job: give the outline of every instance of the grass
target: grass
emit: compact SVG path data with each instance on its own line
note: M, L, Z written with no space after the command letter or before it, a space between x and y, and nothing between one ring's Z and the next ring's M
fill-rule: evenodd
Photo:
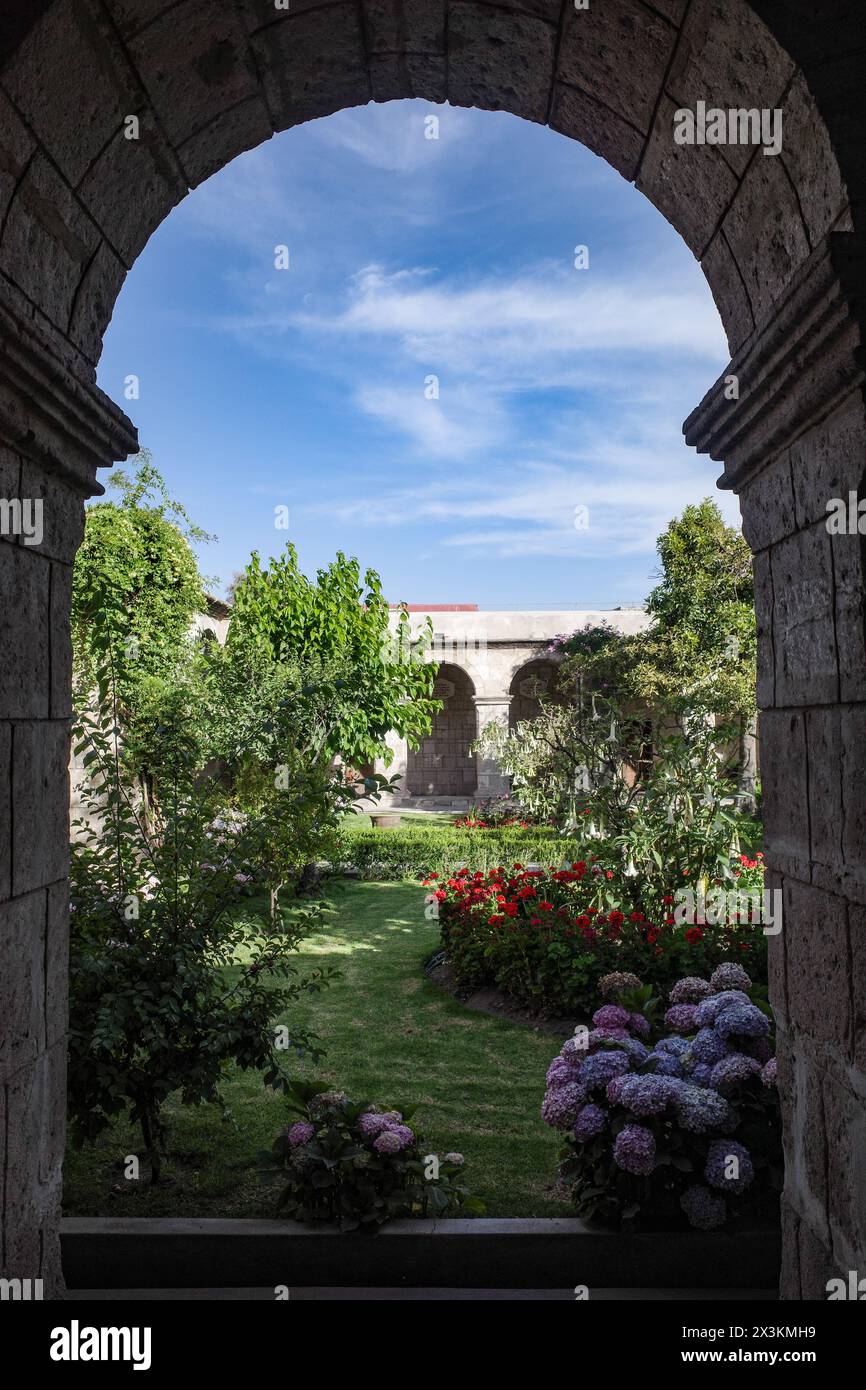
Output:
M438 924L424 920L424 891L412 883L339 883L332 894L335 910L323 932L303 943L300 966L331 962L343 976L324 993L302 1000L294 1019L316 1029L327 1051L322 1063L295 1066L297 1072L326 1079L355 1098L384 1103L418 1103L413 1121L430 1151L464 1153L469 1187L486 1202L489 1216L569 1215L571 1210L554 1188L558 1137L538 1118L546 1068L558 1048L557 1039L528 1027L468 1011L425 978L421 966L438 944ZM158 1189L123 1178L124 1159L142 1150L139 1131L125 1120L117 1123L93 1145L67 1151L64 1207L66 1215L254 1217L272 1215L275 1189L262 1186L256 1175L256 1156L286 1123L282 1101L252 1074L233 1073L224 1089L232 1120L226 1123L216 1106L186 1107L172 1100L168 1108L171 1154Z

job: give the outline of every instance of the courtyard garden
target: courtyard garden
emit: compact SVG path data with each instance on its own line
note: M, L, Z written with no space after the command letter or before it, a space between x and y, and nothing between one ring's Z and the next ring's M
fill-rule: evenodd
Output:
M713 1228L775 1217L781 1173L772 1016L767 1000L767 936L781 925L773 894L764 891L757 786L748 779L749 648L745 600L718 601L717 547L730 538L716 530L706 585L674 529L660 547L668 572L654 599L659 621L644 644L597 629L562 639L560 673L568 699L543 702L538 717L513 729L489 726L475 751L496 759L512 780L508 801L382 829L369 818L383 798L399 791L396 779L370 771L392 729L416 743L432 725L436 668L399 611L396 638L378 575L341 555L313 581L301 573L293 546L264 566L255 554L236 584L225 642L202 641L191 621L205 601L188 540L199 535L146 458L133 479L120 479L121 500L93 506L75 578L77 808L73 840L69 1105L74 1150L67 1161L65 1211L73 1215L284 1216L371 1228L397 1216L551 1216L574 1210L608 1226ZM672 703L676 662L706 663L739 622L734 668L690 685L684 705ZM470 996L486 990L485 1013Z

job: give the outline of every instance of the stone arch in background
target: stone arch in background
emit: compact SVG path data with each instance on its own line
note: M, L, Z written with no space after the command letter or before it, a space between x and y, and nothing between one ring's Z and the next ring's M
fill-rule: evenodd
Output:
M444 663L440 666L434 690L435 697L442 702L444 708L435 716L430 735L421 741L419 748L408 750L406 780L408 795L415 797L436 797L471 798L475 795L477 782L476 764L470 747L476 735L475 686L468 673L459 666Z
M557 689L558 664L549 658L539 657L527 662L515 672L510 683L509 728L514 731L518 723L537 718L541 712L543 700L565 703L565 699Z
M778 1016L787 1155L783 1292L822 1298L829 1273L866 1267L866 647L862 543L858 535L828 536L823 520L827 499L859 489L864 472L863 303L864 125L857 4L824 0L820 26L808 0L601 0L578 12L570 0L294 0L286 12L263 0L6 0L0 26L0 475L3 495L44 499L46 532L38 547L0 539L0 986L6 1031L0 1055L5 1270L60 1287L58 1221L64 1137L70 574L83 523L83 499L99 490L96 471L136 450L135 427L94 384L102 336L125 275L153 231L190 188L276 131L355 104L408 97L509 111L585 143L634 183L677 228L702 264L728 335L733 362L685 424L687 441L724 464L721 485L739 492L747 538L755 551L767 862L785 902L785 929L772 943L772 996ZM712 106L784 110L784 149L774 158L741 146L675 145L672 114L701 100Z

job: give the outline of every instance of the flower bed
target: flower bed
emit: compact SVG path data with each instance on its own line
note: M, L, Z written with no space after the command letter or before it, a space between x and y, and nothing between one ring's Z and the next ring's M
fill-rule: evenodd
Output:
M654 1027L657 1002L634 975L614 973L600 983L607 1001L593 1014L593 1030L577 1029L548 1069L542 1118L567 1136L560 1171L570 1182L577 1213L610 1226L685 1226L709 1231L745 1219L777 1219L782 1177L781 1134L771 1016L747 973L736 963L724 962L706 979L692 976L679 980L670 992L662 1028Z
M491 984L528 1006L550 1013L588 1016L596 1000L600 978L614 970L636 972L663 993L683 974L709 973L732 953L745 961L754 979L766 982L766 938L760 925L754 921L683 924L674 921L674 892L662 896L660 911L651 915L638 905L639 893L615 906L611 905L606 872L587 860L577 859L562 867L530 868L519 862L472 872L465 868L444 877L433 872L425 881L439 916L442 941L458 984L474 987Z

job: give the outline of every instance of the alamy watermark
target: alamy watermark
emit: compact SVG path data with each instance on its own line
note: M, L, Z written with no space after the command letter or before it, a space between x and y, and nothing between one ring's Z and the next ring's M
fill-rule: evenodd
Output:
M782 929L782 889L713 888L708 891L700 884L696 889L685 887L675 891L674 921L679 925L709 924L713 925L746 923L761 924L765 935L778 935Z
M708 108L705 101L698 100L694 111L688 108L679 108L674 115L674 142L679 145L762 145L764 156L775 156L781 152L783 137L783 113L781 109L733 108Z
M16 536L21 537L25 545L36 546L41 545L43 538L43 499L0 498L0 536Z

